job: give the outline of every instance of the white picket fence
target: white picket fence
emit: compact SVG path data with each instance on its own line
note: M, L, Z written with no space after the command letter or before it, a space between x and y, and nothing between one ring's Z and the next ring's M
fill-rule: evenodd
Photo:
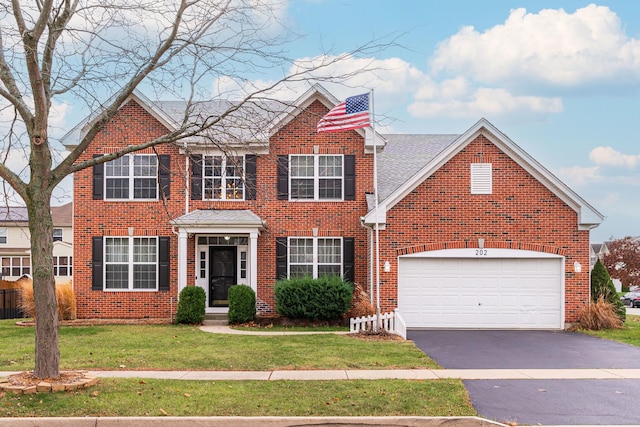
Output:
M397 309L390 313L384 313L380 315L380 321L379 323L376 315L367 316L352 318L350 320L350 332L353 333L376 331L378 326L382 329L406 339L406 325L398 310Z

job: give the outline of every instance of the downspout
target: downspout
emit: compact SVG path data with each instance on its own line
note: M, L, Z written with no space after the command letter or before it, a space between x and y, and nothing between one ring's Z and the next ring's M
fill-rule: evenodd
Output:
M367 249L369 258L368 269L368 276L367 274L368 281L367 292L370 298L370 304L374 307L374 279L373 272L374 264L373 239L373 231L372 227L366 226L364 223L364 217L360 217L360 225L367 230Z

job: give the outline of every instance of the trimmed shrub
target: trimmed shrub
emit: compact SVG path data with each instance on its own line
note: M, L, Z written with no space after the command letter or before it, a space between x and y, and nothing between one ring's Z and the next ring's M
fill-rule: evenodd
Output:
M256 313L256 296L254 291L251 287L244 285L234 285L229 288L229 307L228 314L229 322L233 324L246 323L255 319Z
M341 318L349 309L353 294L353 284L345 281L339 276L323 276L317 280L310 277L296 278L278 281L275 286L276 308L278 314L293 319L324 320L331 320Z
M593 302L597 302L601 299L611 304L615 312L623 324L626 319L626 309L617 292L608 272L600 260L598 260L595 265L591 273L591 297Z
M187 286L180 292L176 318L176 323L181 324L200 324L204 321L205 315L206 294L203 288L196 286Z
M620 329L623 328L623 323L621 320L612 304L601 298L595 302L591 302L581 307L578 313L579 319L578 328L589 330L616 329Z

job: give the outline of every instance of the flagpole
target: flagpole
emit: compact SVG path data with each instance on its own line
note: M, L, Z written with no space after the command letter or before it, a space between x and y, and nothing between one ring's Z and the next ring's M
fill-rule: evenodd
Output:
M375 277L376 299L376 320L374 328L374 331L377 332L381 323L380 290L380 265L379 232L379 228L378 211L379 205L377 169L377 145L375 127L374 93L375 91L371 88L369 97L371 116L371 123L373 143L373 182L374 186L375 210Z

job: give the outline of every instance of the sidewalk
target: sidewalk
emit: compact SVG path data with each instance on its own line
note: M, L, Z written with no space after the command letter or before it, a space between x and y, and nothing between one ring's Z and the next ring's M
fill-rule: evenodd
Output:
M112 371L88 371L89 375L105 378L143 378L212 381L268 381L291 380L305 381L324 380L369 380L390 379L413 380L457 379L466 380L494 380L503 379L516 380L567 379L640 379L640 369L466 369L399 369L397 370L284 370L262 371L161 371L155 370L147 371L143 370L135 371L122 370ZM0 377L16 374L21 371L0 371Z

